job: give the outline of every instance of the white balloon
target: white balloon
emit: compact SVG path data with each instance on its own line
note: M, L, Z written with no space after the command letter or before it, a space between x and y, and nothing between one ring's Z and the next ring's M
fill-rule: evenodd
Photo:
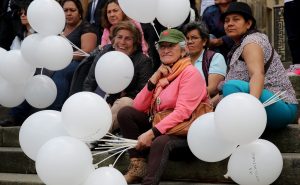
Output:
M25 88L24 84L20 84L16 85L8 82L5 80L0 76L0 104L4 106L5 107L15 107L21 104L25 99L24 94Z
M40 61L42 66L50 70L60 70L66 67L71 63L73 56L73 51L72 47L68 41L64 38L59 36L49 36L45 37L41 40L36 52L37 54L37 60Z
M19 136L20 145L23 151L27 156L33 160L36 160L37 155L39 150L42 146L44 144L51 139L60 136L66 136L68 135L64 128L62 124L61 118L61 114L59 111L49 110L45 110L34 113L25 120L20 129Z
M54 102L57 95L57 88L53 80L47 76L43 75L37 75L33 77L28 81L27 86L25 90L25 98L28 103L34 107L39 108L45 108L49 106Z
M113 94L121 92L123 90L130 84L134 74L134 67L132 62L130 58L125 54L121 52L117 51L112 51L103 55L98 61L95 68L95 76L97 83L101 89L105 92L109 94Z
M139 22L144 23L148 23L153 22L156 16L157 8L157 0L118 0L119 4L124 13L129 17Z
M2 60L6 54L7 52L5 49L0 47L0 59Z
M36 162L36 170L38 175L43 182L48 185L81 185L92 172L94 170L91 168L93 159L90 151L86 144L79 140L75 138L67 136L61 136L52 139L45 143L40 149L37 155Z
M237 145L230 143L226 142L222 137L220 137L216 131L214 121L214 112L213 112L202 115L194 121L189 129L187 137L188 144L190 149L195 156L201 160L208 162L215 162L220 161L230 156L233 151L237 146Z
M127 183L124 177L121 173L121 172L116 169L113 167L102 167L97 169L92 173L90 175L87 179L85 183L82 185L97 185L101 184L106 185L127 185Z
M172 27L176 27L180 25L185 21L189 14L190 10L190 1L188 0L158 0L157 5L157 20L164 26L169 28Z
M65 15L63 10L59 3L54 0L36 0L31 3L30 4L27 11L27 17L29 22L33 29L40 33L44 35L55 35L59 34L63 31L65 24Z
M1 76L9 82L11 83L18 84L23 84L27 82L34 74L35 70L35 67L28 63L23 57L20 51L21 50L11 50L6 53L6 54L0 63L0 72Z
M228 174L236 183L246 185L265 185L272 184L279 176L282 170L283 166L283 159L281 154L277 147L272 143L266 140L259 139L249 144L240 146L234 151L229 160L228 165Z
M41 34L37 33L33 34L32 34L26 37L25 38L22 43L21 46L21 52L23 56L26 60L26 61L34 66L35 67L40 68L44 67L42 65L42 61L38 60L37 57L37 49L39 46L39 44L43 38L43 37Z
M215 121L217 132L225 139L230 142L237 144L246 144L251 142L259 138L265 129L267 121L267 117L265 109L262 103L255 97L247 93L234 93L223 98L217 106L215 110Z
M94 141L99 139L103 137L109 130L111 126L112 122L112 114L109 106L103 98L96 94L91 92L80 92L73 95L67 99L62 108L62 118L64 126L69 134L74 137L75 137L84 141Z

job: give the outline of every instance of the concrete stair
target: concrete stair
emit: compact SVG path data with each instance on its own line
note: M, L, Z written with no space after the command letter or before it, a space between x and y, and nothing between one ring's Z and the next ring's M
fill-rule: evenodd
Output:
M0 185L43 185L43 184L36 174L34 161L28 158L22 151L19 144L18 133L19 135L19 127L4 128L0 127ZM187 158L189 159L178 161L169 161L167 169L163 176L163 181L160 185L221 185L236 184L229 179L225 179L223 176L227 170L227 163L228 159L215 163L208 163L199 160L193 156ZM283 171L278 179L272 184L277 185L300 185L300 125L296 124L293 124L282 130L276 131L266 130L262 137L270 141L276 145L282 153L284 161ZM120 158L115 167L124 173L128 165L129 157L125 154ZM290 77L296 92L297 98L300 99L300 77ZM0 119L7 117L7 109L0 106ZM94 158L94 162L96 163L105 157L105 155L101 155ZM112 158L101 165L113 164L116 158Z
M12 127L10 128L0 128L0 185L16 185L20 184L25 185L41 185L43 184L39 179L36 174L34 161L30 159L24 154L19 146L18 135L19 131L19 127ZM217 183L222 184L234 184L230 179L226 179L222 176L227 172L227 163L228 159L215 163L209 163L201 161L192 156L185 160L175 161L169 161L167 169L163 176L163 181L162 185L180 184L183 185L213 184ZM285 129L278 131L266 131L262 137L274 143L281 150L284 160L284 166L280 177L276 180L275 185L295 185L300 184L300 125L293 124ZM128 165L128 155L123 155L118 161L115 167L122 172L125 172ZM94 158L95 163L105 157L105 155L99 155ZM112 164L116 158L112 158L101 165Z

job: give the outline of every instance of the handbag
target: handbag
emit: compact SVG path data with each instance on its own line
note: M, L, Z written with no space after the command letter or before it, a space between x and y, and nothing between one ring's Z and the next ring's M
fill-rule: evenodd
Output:
M186 120L167 131L166 134L170 135L185 136L187 135L188 131L188 130L195 119L196 119L202 115L211 112L213 112L213 107L210 103L202 102L201 102L193 112L191 116ZM152 124L154 126L171 113L175 109L167 109L169 110L165 110L155 113L153 117Z

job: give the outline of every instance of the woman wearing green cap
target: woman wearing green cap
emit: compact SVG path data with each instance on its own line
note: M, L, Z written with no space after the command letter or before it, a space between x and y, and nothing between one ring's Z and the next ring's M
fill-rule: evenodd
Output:
M188 147L186 137L186 133L181 133L180 137L176 131L172 132L176 126L188 119L189 119L198 106L204 102L209 103L205 81L199 72L191 63L190 59L187 55L185 38L182 32L174 29L169 29L161 32L157 47L162 64L149 80L147 85L141 91L134 100L133 107L124 107L118 114L118 119L120 126L122 135L126 138L137 139L138 142L135 148L128 151L130 156L130 163L128 171L125 177L128 183L138 182L142 180L142 185L154 185L159 184L160 178L165 168L170 152L176 149L180 149ZM167 116L158 121L153 125L152 117L165 110L172 110ZM146 164L146 156L149 155L147 165Z

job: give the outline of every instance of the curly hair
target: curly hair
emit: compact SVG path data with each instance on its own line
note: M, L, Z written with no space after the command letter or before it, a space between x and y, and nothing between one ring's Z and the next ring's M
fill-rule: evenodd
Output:
M110 36L112 43L114 43L114 39L119 31L122 30L126 30L130 31L133 35L133 46L135 51L137 50L141 50L142 46L141 47L142 39L142 35L140 31L132 22L128 21L121 21L121 22L114 26Z

